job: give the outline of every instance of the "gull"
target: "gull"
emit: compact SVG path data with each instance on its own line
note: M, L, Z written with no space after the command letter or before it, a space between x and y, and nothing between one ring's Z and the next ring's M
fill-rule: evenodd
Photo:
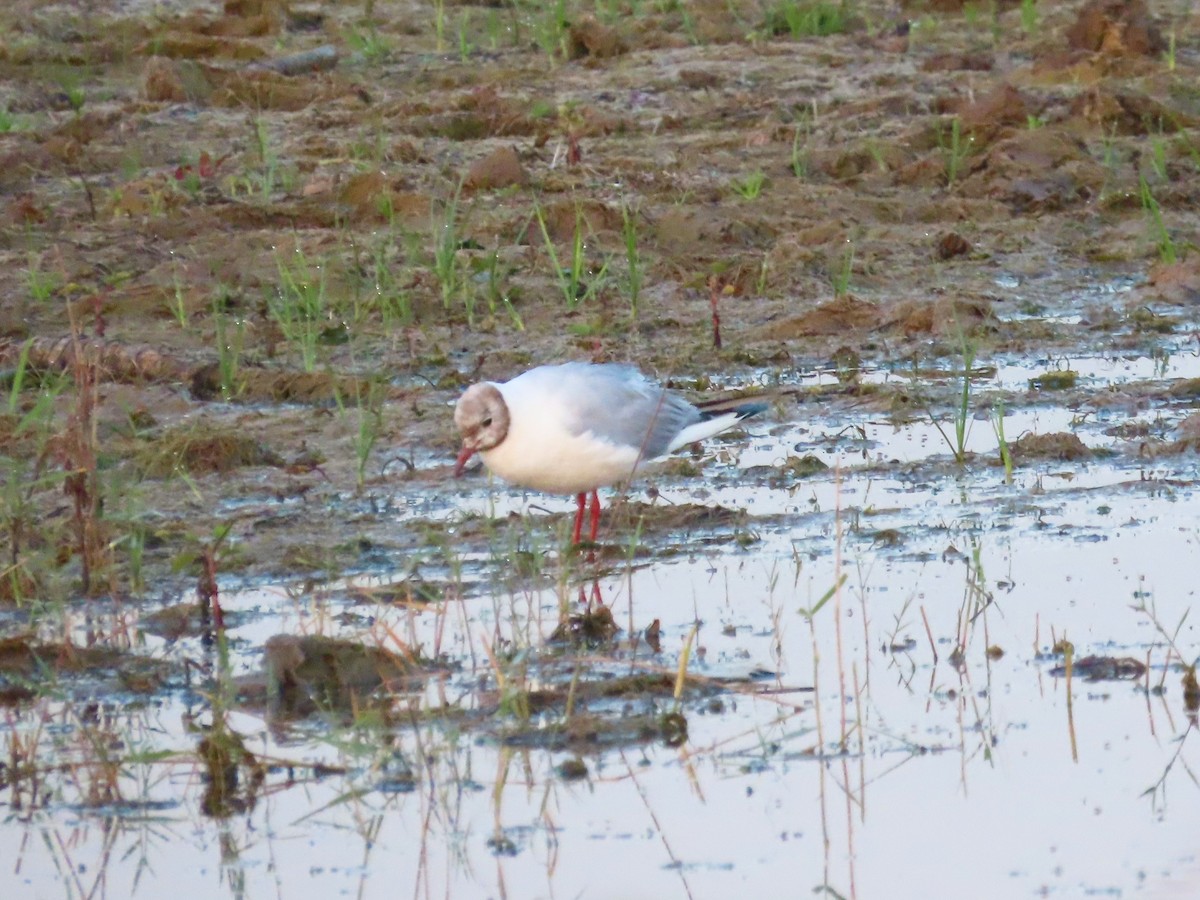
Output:
M511 484L549 493L576 495L577 507L572 541L579 544L587 499L591 495L590 540L595 543L600 515L599 487L628 482L638 471L681 448L717 434L766 409L765 403L724 401L695 405L653 382L631 365L572 362L535 367L504 383L480 382L467 389L457 402L453 418L463 441L453 472L460 477L468 460L477 452L489 470Z

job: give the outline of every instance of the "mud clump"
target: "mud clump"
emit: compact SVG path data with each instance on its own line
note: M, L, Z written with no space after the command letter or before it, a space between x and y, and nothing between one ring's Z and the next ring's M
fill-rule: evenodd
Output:
M969 254L972 248L970 242L955 232L947 232L938 239L936 246L936 253L939 259L948 260L955 257Z
M1173 262L1161 262L1153 266L1148 273L1149 284L1141 289L1141 295L1179 306L1190 306L1200 302L1200 259L1194 254L1185 259Z
M828 470L829 466L821 459L811 454L800 456L789 456L781 465L767 465L753 466L744 470L743 474L745 478L763 481L772 488L783 488L788 487L799 481L812 477Z
M1091 682L1133 680L1141 679L1146 674L1146 664L1132 657L1116 657L1096 655L1089 655L1073 661L1069 671L1074 675ZM1068 672L1067 665L1059 665L1052 668L1050 674L1055 677L1064 677Z
M181 472L193 474L224 473L247 466L283 467L283 458L253 438L237 432L219 430L215 432L188 427L183 427L170 430L151 446L141 452L141 469L149 477L170 477Z
M1196 443L1200 443L1200 412L1190 414L1177 426L1176 431L1179 439Z
M1106 179L1103 167L1092 158L1083 142L1064 130L1045 127L1016 132L996 142L988 151L983 161L964 182L963 189L968 195L990 197L1007 203L1018 213L1027 214L1059 209L1095 197Z
M42 642L30 635L14 635L0 639L0 705L29 701L37 694L39 683L44 683L48 672L58 676L84 676L92 678L102 674L112 676L116 679L110 689L121 689L138 693L153 693L161 688L168 674L167 666L161 662L129 654L114 648L102 646L82 646L68 642Z
M877 304L846 295L822 304L812 311L772 324L762 332L764 337L768 335L777 340L787 340L801 337L842 334L848 331L870 330L881 323L881 313Z
M198 400L212 400L229 399L244 403L257 402L333 404L340 398L365 396L377 382L328 372L284 371L262 368L241 367L232 379L223 373L219 362L200 366L189 374L189 383L192 394ZM326 344L341 344L344 331L335 327L324 335Z
M588 57L603 59L613 57L627 52L627 46L616 29L602 25L594 17L585 16L571 26L569 30L569 47L568 54L573 60Z
M528 179L516 150L511 147L500 147L472 164L463 181L463 189L468 190L491 190L524 184Z
M1075 387L1078 381L1078 373L1072 370L1058 370L1039 375L1029 379L1028 383L1031 391L1059 391L1068 390Z
M984 299L953 297L930 301L922 300L909 300L896 303L891 310L885 325L888 330L897 331L907 336L930 334L942 336L973 335L982 329L996 325L991 303Z
M267 640L264 650L264 663L267 697L280 710L293 715L305 715L318 710L349 710L377 691L399 689L420 671L414 660L380 647L365 645L354 641L318 636L277 635ZM257 681L242 684L245 690Z
M1166 394L1171 398L1177 400L1191 400L1200 398L1200 378L1188 378L1171 385Z
M549 644L565 644L576 646L597 647L611 643L620 631L609 607L599 602L582 612L570 615L558 624L548 639Z
M177 103L188 102L189 92L176 65L165 57L153 56L147 62L143 70L142 93L146 100L153 102L166 102Z
M1040 460L1077 461L1089 459L1093 454L1077 435L1069 433L1054 433L1041 435L1025 435L1010 445L1010 450L1013 460L1019 464Z
M1029 102L1019 90L1010 84L1002 83L989 92L972 101L959 104L956 111L964 128L980 142L989 142L991 138L1005 128L1026 127L1032 110Z
M1167 48L1157 23L1150 17L1144 0L1091 0L1080 12L1077 19L1066 31L1066 39L1069 47L1075 50L1112 55L1148 56L1160 53Z
M746 512L725 507L690 503L652 505L638 502L628 502L616 508L621 516L629 516L632 521L642 521L645 528L663 534L681 532L691 529L702 529L732 527L745 523Z

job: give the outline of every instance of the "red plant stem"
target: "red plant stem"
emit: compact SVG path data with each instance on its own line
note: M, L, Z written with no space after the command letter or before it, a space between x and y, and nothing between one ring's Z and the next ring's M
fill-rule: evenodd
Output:
M203 557L203 568L198 589L202 603L206 604L211 611L213 626L216 631L221 633L224 629L223 612L220 604L219 597L215 551L211 548L206 548Z
M722 347L720 331L720 317L718 309L718 301L720 292L723 286L722 279L718 276L714 275L709 278L710 301L713 337L713 347L719 351Z

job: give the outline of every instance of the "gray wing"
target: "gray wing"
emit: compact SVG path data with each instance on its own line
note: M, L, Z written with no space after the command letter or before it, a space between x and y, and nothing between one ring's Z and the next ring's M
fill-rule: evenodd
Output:
M599 438L616 445L638 448L645 460L664 455L673 440L684 428L701 420L702 412L681 397L666 390L648 379L632 366L619 364L566 363L558 366L550 366L530 371L553 382L557 393L561 393L564 408L568 411L568 429L575 434L590 432Z

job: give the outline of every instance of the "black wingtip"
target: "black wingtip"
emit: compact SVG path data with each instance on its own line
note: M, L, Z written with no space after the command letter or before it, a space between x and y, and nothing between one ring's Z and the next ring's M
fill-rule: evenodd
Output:
M766 403L748 403L737 405L729 405L728 401L715 403L709 408L701 408L702 420L707 420L732 413L734 413L738 421L745 419L766 411L770 405Z
M734 411L737 415L738 420L745 419L766 411L770 406L765 403L749 403L734 408Z

